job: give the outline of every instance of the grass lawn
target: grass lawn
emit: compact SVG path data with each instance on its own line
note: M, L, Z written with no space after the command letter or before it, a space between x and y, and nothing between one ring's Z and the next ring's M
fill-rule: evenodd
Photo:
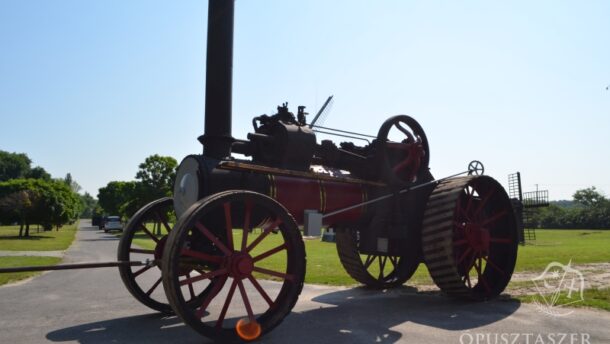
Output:
M572 264L578 264L610 261L610 231L576 230L538 230L535 243L520 247L515 271L538 271L542 272L549 262L556 261L566 264L572 259ZM306 283L334 285L352 285L357 284L344 270L339 260L334 243L327 243L317 239L305 241L307 264ZM424 264L422 264L408 284L429 284L433 283ZM281 243L281 238L277 235L270 235L255 249L254 256L258 252L263 252L277 246ZM282 257L278 254L264 260L265 266L271 268L280 266ZM144 235L139 235L135 242L144 247L153 248L152 241L146 240ZM241 240L241 230L234 230L234 242ZM251 235L249 242L257 236Z
M0 268L11 267L33 266L42 265L54 265L60 262L62 258L52 257L43 257L21 256L17 256L15 257L12 256L8 257L0 257ZM4 273L0 274L0 285L28 278L35 275L40 274L40 272L25 272L21 273Z
M572 259L572 265L579 264L601 262L610 262L610 230L536 230L537 239L531 244L519 247L519 252L516 271L542 271L550 262L555 261L566 264Z
M566 265L571 259L573 265L580 264L610 261L610 231L584 230L538 230L536 241L525 246L520 246L515 272L532 271L542 272L550 262L556 261ZM335 244L323 242L318 239L305 240L307 259L306 283L346 286L358 284L345 272L338 258ZM610 310L610 289L590 289L585 292L585 302L577 304L580 307L592 307ZM280 235L270 235L258 245L252 254L254 256L278 246L282 241ZM419 268L411 279L407 283L412 285L433 284L424 264L420 264ZM284 253L279 253L261 261L259 266L278 271L283 265ZM152 240L148 239L142 233L136 241L139 245L149 248L154 247ZM241 242L241 230L234 230L234 242ZM532 296L519 296L520 301L528 302L532 300ZM248 236L250 243L258 234ZM519 283L529 282L515 282L511 285L519 286Z
M78 224L63 226L59 231L54 230L45 232L45 231L36 232L36 226L30 226L30 236L26 238L18 238L19 226L0 226L0 250L15 251L45 251L64 250L68 248L74 239Z

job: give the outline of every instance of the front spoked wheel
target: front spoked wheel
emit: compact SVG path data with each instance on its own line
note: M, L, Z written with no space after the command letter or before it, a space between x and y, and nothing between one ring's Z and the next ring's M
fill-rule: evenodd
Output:
M172 230L170 219L174 216L172 198L165 197L154 201L146 205L133 215L124 229L118 248L118 261L149 261L147 266L131 266L123 265L119 266L120 275L127 289L138 301L152 309L165 313L171 313L172 310L165 297L161 283L161 257L165 246L167 235Z
M214 339L229 340L237 339L253 340L278 325L294 306L302 289L305 271L305 250L297 224L285 208L271 198L258 193L246 191L227 191L199 200L182 216L169 236L166 249L163 256L163 282L169 302L176 313L190 326L203 335ZM200 303L193 306L187 301L192 293L203 295ZM186 270L191 274L184 278Z

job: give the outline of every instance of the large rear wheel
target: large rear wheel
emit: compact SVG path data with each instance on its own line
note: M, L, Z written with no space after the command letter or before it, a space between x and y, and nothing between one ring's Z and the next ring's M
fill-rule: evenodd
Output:
M485 176L470 176L446 180L436 187L428 201L423 223L422 243L425 262L433 279L439 288L450 295L479 300L485 300L499 295L510 281L516 262L518 242L516 221L510 200L502 186L492 178Z

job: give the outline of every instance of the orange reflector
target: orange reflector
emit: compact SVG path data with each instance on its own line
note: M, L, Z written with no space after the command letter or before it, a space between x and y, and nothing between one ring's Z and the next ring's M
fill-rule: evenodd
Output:
M240 319L237 323L235 328L237 333L241 339L249 341L257 339L261 334L262 331L259 323L255 321L251 322L247 319Z

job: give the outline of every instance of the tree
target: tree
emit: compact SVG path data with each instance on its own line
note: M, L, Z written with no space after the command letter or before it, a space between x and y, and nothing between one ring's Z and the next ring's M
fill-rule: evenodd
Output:
M51 175L43 168L39 166L37 166L33 168L27 173L27 178L38 179L49 181L51 180Z
M532 213L530 220L537 226L543 228L587 229L606 229L610 228L610 202L604 195L597 191L595 187L592 187L584 189L578 190L574 193L573 202L552 202L549 207L538 209Z
M593 185L592 187L576 191L574 195L573 194L574 201L586 208L595 207L599 207L607 204L608 200L600 192L599 193Z
M0 182L5 181L12 179L23 178L27 176L30 170L31 160L26 154L22 153L11 153L4 151L0 150Z
M156 154L146 158L144 162L139 165L139 170L136 175L136 179L140 180L145 188L150 189L149 192L160 197L171 195L174 180L176 172L177 162L174 158L170 157L162 156Z
M10 186L3 190L0 189L1 196L0 197L0 208L2 216L2 222L11 222L18 221L20 225L19 236L20 237L24 236L24 226L25 228L25 237L29 236L29 227L28 218L30 217L33 206L33 199L37 198L33 190L20 190L14 189Z
M44 221L40 222L47 229L54 225L58 230L63 224L74 222L78 218L82 210L82 204L79 195L64 183L53 181L48 183L50 188L45 189L42 206L43 205L42 214L48 213L44 217Z
M117 181L111 181L104 187L100 188L97 195L99 204L108 215L119 215L122 206L127 202L135 198L136 193L137 183L132 181L131 182Z
M20 224L20 236L29 236L29 228L31 224L41 224L45 229L49 229L53 226L59 227L64 224L74 221L77 217L80 211L80 201L77 194L73 192L62 182L54 181L53 180L47 181L39 179L12 179L5 182L0 182L0 208L2 216L0 219L2 222L18 220Z
M90 218L94 215L94 210L98 207L98 203L96 199L91 196L88 192L84 192L86 193L83 195L79 195L82 206L82 211L80 215L81 218Z
M81 186L75 181L73 179L70 173L67 173L66 177L64 179L64 183L70 187L73 192L77 193L81 190Z

